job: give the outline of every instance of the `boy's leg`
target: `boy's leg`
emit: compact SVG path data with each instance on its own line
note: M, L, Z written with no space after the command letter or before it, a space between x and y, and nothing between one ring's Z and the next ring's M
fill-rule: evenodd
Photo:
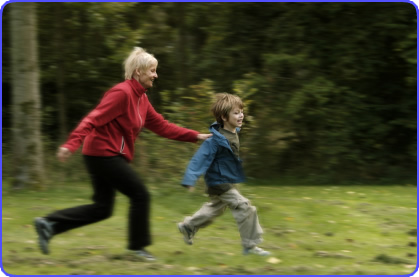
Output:
M206 203L196 212L191 216L186 217L182 223L178 224L179 230L184 234L185 238L185 242L192 245L192 239L194 235L199 229L207 226L211 224L214 218L220 216L226 209L227 205L221 201L218 196L211 196L211 202Z
M242 246L246 249L252 248L263 241L261 235L264 233L259 223L256 207L252 206L249 200L243 196L235 189L231 189L220 196L220 198L224 203L228 203L230 209L237 223L241 238L242 242Z

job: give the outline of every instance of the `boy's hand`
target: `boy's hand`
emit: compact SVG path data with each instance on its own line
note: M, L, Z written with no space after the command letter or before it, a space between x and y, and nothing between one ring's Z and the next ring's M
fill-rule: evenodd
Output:
M195 189L195 187L187 185L181 185L186 188L187 188L189 192L193 192Z

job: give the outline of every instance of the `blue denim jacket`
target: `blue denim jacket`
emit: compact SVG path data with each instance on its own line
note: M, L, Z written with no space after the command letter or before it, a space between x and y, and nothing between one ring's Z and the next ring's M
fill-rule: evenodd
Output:
M213 136L204 141L189 163L182 181L182 185L190 186L194 186L196 182L201 175L205 174L205 181L208 187L227 183L238 183L243 182L245 178L242 166L242 161L234 155L227 139L218 131L221 126L216 122L211 125L209 129ZM241 128L237 128L238 133Z

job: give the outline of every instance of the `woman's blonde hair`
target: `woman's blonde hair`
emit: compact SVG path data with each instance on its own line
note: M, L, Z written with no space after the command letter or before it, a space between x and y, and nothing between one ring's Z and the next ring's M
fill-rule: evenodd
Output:
M147 52L146 51L145 49L138 47L134 47L134 49L127 58L124 62L125 74L125 79L128 80L132 79L135 73L136 69L139 69L139 71L143 72L147 71L150 67L155 66L157 66L158 62L156 58L151 54Z
M215 101L211 108L211 111L215 118L218 123L223 124L223 117L225 117L228 121L229 115L229 114L233 108L239 107L237 108L242 109L245 107L242 101L238 96L226 93L219 93L215 95L216 100Z

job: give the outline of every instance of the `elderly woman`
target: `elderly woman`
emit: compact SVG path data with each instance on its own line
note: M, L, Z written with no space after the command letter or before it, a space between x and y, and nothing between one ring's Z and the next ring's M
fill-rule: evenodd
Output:
M129 164L134 154L134 142L144 127L159 135L170 139L188 142L194 142L208 138L212 134L200 134L196 131L180 127L165 120L152 106L147 97L147 89L152 87L154 81L157 77L157 67L158 63L155 57L141 48L136 47L125 61L125 81L116 85L106 92L97 107L87 115L70 135L66 143L58 149L57 156L60 161L64 162L83 144L82 152L87 168L92 180L93 192L93 203L56 211L44 217L36 218L34 222L38 235L41 251L45 254L49 253L48 244L53 236L69 230L106 219L112 215L116 190L130 198L128 237L128 249L148 260L156 259L143 248L151 244L149 219L150 209L150 196L145 185Z

